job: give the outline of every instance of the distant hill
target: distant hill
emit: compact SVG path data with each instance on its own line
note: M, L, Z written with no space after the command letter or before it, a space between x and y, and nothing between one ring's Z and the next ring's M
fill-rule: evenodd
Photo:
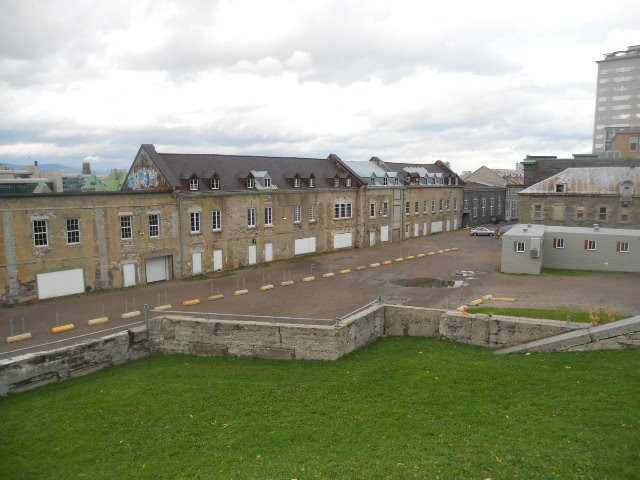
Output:
M47 171L60 170L78 173L82 172L78 169L61 164L39 164L39 168L43 171ZM21 169L32 165L17 165L13 164L3 163L5 165L9 168L14 169Z

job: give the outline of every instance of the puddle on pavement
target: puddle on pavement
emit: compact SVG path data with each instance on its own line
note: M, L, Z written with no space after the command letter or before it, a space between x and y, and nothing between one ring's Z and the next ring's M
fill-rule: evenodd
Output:
M393 283L406 287L440 288L457 288L466 284L461 280L444 280L439 278L429 277L414 277L412 278L403 278L395 280Z

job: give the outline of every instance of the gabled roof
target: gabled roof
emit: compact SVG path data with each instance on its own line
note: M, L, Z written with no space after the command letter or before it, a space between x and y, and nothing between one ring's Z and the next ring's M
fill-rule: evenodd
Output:
M327 180L337 176L344 178L351 175L339 169L336 163L337 156L331 155L327 158L281 157L242 155L158 153L153 145L145 144L142 147L168 182L174 188L183 188L182 180L187 179L194 172L201 178L206 179L217 173L220 179L220 189L215 191L246 191L245 185L239 180L246 178L252 172L261 174L267 172L271 178L274 186L280 191L295 189L289 180L298 173L304 178L308 178L313 174L317 180L316 188L333 188L333 184ZM357 176L353 175L355 181L353 187L357 186ZM303 182L302 188L311 188ZM301 189L295 188L296 192Z
M522 190L519 194L552 194L556 195L579 194L620 195L620 183L630 180L634 186L635 196L640 192L640 168L632 167L587 167L585 168L570 168L528 187ZM558 183L565 185L563 193L556 193L556 187Z

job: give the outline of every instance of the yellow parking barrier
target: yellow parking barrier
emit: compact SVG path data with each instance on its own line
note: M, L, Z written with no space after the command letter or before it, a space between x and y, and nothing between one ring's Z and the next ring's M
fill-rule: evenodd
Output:
M492 299L492 295L488 294L486 295L484 295L480 298L484 301L487 301L491 299Z
M233 295L235 296L239 296L244 295L249 293L249 290L247 289L242 289L234 291Z
M108 317L98 317L100 318L91 319L87 321L87 324L92 326L94 325L98 325L103 324L108 322Z
M400 262L404 261L404 258L403 257L399 257L393 260L396 262Z
M501 301L512 302L516 300L514 298L498 297L493 297L490 299L497 301Z
M288 280L290 281L284 281L279 284L282 286L289 286L294 285L294 281L292 280Z
M164 311L173 309L171 304L163 304L165 305L160 305L153 308L152 311Z
M432 252L429 252L425 255L430 256L435 255L435 252L431 251Z
M55 327L54 326L51 330L52 333L59 333L75 329L75 325L73 324L64 324L66 325L62 325Z
M393 263L391 260L386 260L382 262L382 265L389 265Z
M200 304L200 299L195 298L197 299L186 300L182 302L182 305L185 306L191 306Z
M29 332L21 334L12 336L10 336L6 337L6 342L9 343L13 343L26 340L32 338L32 334Z
M483 303L483 301L480 297L479 299L474 300L470 302L468 303L473 306L477 306Z
M301 280L304 282L310 282L315 280L317 278L314 276L307 276L309 277L305 277Z
M462 311L460 312L465 311L468 309L468 306L466 305L462 305L456 308L458 309L455 310Z
M352 271L349 269L343 269L339 271L339 275L340 274L342 275L350 273Z
M418 258L426 257L425 256L426 254L424 253L420 253L415 256Z
M216 294L207 297L207 300L212 301L220 300L224 298L224 295L222 294Z
M141 312L138 310L134 310L136 311L132 311L121 314L121 318L123 319L127 319L136 317L141 315Z
M405 259L408 260L412 260L416 257L412 255L407 256Z
M449 252L450 250L450 248L447 248L443 249L443 252Z
M335 273L333 272L327 272L322 275L323 278L330 278L335 276Z
M381 264L377 262L373 263L368 266L371 268L375 268L380 267Z
M268 284L266 285L260 286L259 289L261 291L265 291L270 290L274 288L274 285L272 284Z
M436 251L438 252L436 253L441 254L445 251L441 249L441 250Z
M357 266L356 269L357 271L361 271L367 268L367 266L363 265L361 266Z

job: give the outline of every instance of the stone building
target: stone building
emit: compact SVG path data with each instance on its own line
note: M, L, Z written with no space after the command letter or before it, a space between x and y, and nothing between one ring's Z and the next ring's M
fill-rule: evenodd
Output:
M463 187L464 195L462 224L466 227L471 227L504 221L504 207L506 199L506 188L502 186L490 185L471 181L467 181Z
M518 202L518 194L524 187L524 181L523 177L517 169L493 169L483 166L468 175L464 178L464 182L477 182L482 184L500 186L506 189L504 220L514 220L518 218L519 207Z
M569 226L589 226L596 224L611 228L640 228L640 167L595 167L593 168L569 168L529 187L520 192L521 214L521 221L528 223Z
M377 175L373 186L336 154L323 159L303 158L158 153L152 145L141 145L120 192L93 192L1 195L2 233L0 241L0 300L11 303L116 287L125 287L292 257L296 255L372 245L380 241L400 241L400 230L407 222L402 210L406 190L411 192L411 200L440 206L440 210L412 216L412 223L424 222L421 234L459 227L460 183L455 174L443 166L428 167L437 171L429 188L426 175L422 187L406 182L404 175L368 162Z

